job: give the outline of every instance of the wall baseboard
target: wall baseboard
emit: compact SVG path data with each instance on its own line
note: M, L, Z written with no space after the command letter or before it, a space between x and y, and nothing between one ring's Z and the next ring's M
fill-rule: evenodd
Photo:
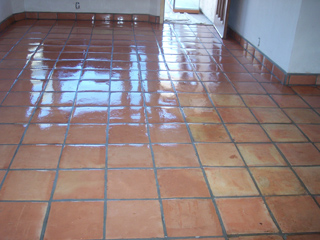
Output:
M51 12L24 12L13 14L4 20L0 24L0 33L9 26L14 23L23 20L62 20L93 21L104 21L109 22L107 21L126 22L141 22L156 23L160 23L160 17L151 15L143 14L127 14L105 13L107 14L101 13L73 13Z
M309 86L320 85L320 74L292 73L288 73L282 69L264 54L261 52L253 45L239 34L229 27L228 28L228 35L235 40L251 55L256 59L265 67L284 85L307 85Z

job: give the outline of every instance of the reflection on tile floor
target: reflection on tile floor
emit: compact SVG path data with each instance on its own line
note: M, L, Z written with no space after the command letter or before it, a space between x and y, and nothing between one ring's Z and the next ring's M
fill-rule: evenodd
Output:
M312 240L320 239L320 87L283 86L252 56L231 40L222 41L211 26L135 23L119 23L59 21L19 21L0 35L0 233L1 239L144 239L194 239L199 236L204 239L263 240Z

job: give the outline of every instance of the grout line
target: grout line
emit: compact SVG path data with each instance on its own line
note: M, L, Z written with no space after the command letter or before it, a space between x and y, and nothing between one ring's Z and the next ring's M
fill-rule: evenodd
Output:
M283 154L278 147L276 143L278 143L279 142L274 142L269 136L269 135L266 131L262 126L260 122L252 112L251 108L247 107L247 105L243 99L242 96L234 86L233 82L228 78L227 74L223 72L225 76L230 82L234 88L237 92L237 95L240 97L247 108L254 117L259 125L263 130L270 140L273 145L277 150L285 161L287 165L295 175L302 186L306 191L313 199L317 206L320 206L320 205L316 200L314 196L312 195L298 175L294 170L290 163ZM243 160L251 177L263 200L268 210L270 215L277 227L283 235L282 231L271 210L267 204L265 197L261 192L256 181L251 172L251 171L238 148L238 144L235 144L236 148L237 148L238 152ZM266 91L265 95L269 96L272 100L278 107L280 110L284 109L280 107L278 103L274 101L274 100L271 96L265 89L260 82L257 83ZM310 142L312 142L300 129L294 121L293 120L291 124L295 125L306 138ZM231 56L235 57L241 66L242 65L243 65L229 50L226 46L226 49L230 52ZM282 111L290 120L291 118L285 113L287 112ZM251 72L247 72L253 77ZM285 124L283 125L287 125L289 124ZM292 143L294 142L290 142L288 143ZM214 57L213 60L215 61ZM310 104L309 107L311 107Z
M228 128L226 127L224 122L220 114L216 108L217 113L219 116L221 121L224 125L227 132L228 132L230 139L231 137L232 142L236 148L250 176L250 177L254 184L256 188L259 193L259 197L263 200L265 207L266 207L269 214L269 215L280 233L282 234L282 231L271 210L267 204L266 201L265 197L262 193L255 179L241 153L236 143L229 132ZM245 102L243 100L237 89L234 86L234 85L229 79L224 72L222 72L232 85L235 90L237 93L237 94L241 99L245 105L246 106L247 106ZM263 128L262 128L266 135L270 140L272 142L271 138L269 136L265 131ZM208 56L212 57L213 61L217 64L216 60L210 55ZM255 118L260 127L261 127L259 123L259 122L254 115L253 115ZM227 47L226 50L228 50L229 51Z
M64 148L68 134L70 128L70 124L75 106L76 99L77 95L77 91L75 91L75 93L73 101L71 113L68 119L67 127L59 158L57 165L55 177L49 201L48 202L47 212L46 212L43 225L42 228L40 240L44 239L45 233L47 226L48 221L54 194L57 184L59 173L59 166ZM62 49L58 56L55 64L58 62L60 57L63 52L63 51L67 45L68 41L75 26L76 22L74 22L72 28L71 26L70 32ZM82 69L81 71L77 85L77 90L79 85L81 76L81 75L83 71ZM87 53L87 51L84 58L85 60ZM88 47L87 50L88 52Z
M219 222L223 236L226 240L228 239L226 229L224 225L220 211L215 200L215 197L210 186L208 179L205 172L204 168L200 159L199 154L197 150L196 146L194 142L193 136L188 123L187 124L186 118L184 112L180 110L182 114L185 124L186 127L188 131L189 136L191 140L191 143L196 154L200 168L208 190L211 197L211 200L213 204L216 214L219 220ZM173 85L169 69L168 71L169 77L170 77L173 89L175 90L175 89L174 83ZM177 94L176 91L175 92L175 94L179 104L181 110L181 104ZM175 31L176 30L172 29L172 25L170 25L171 28L175 35L176 35ZM181 46L181 42L178 42L178 38L177 41ZM163 53L163 58L165 59L164 55ZM214 106L212 103L212 102L210 103ZM186 55L187 57L189 56L187 55ZM199 76L198 79L200 79Z
M111 80L113 68L114 45L115 40L114 39L114 28L112 28L112 49L110 62L109 77L109 89L108 112L107 117L106 136L106 141L105 148L106 146L105 166L105 180L104 187L105 185L104 200L104 210L103 229L103 239L106 239L106 235L107 217L107 200L108 196L107 194L108 174L108 168L109 170L108 163L108 156L109 148L108 150L109 142L109 134L110 122L110 118L111 106L110 108L111 100L111 90L112 80Z
M219 112L216 108L210 97L209 93L207 92L209 99L210 100L220 119L232 142L237 149L238 153L239 153L244 164L255 186L259 193L259 196L263 201L269 213L269 214L278 230L281 234L281 229L278 224L273 214L266 203L265 199L260 190L250 170L240 152L236 144L224 122ZM215 63L219 66L216 62L214 58L209 54L209 55ZM241 95L238 92L236 88L235 89L237 92L237 93L241 98L242 99ZM200 77L198 76L198 79L199 77L201 83L203 84ZM196 75L198 75L198 74L199 73L195 72ZM270 140L269 135L267 135ZM222 73L225 75L223 71ZM203 86L206 90L205 86ZM231 83L232 85L234 84L232 83ZM244 103L245 105L245 102Z
M158 197L158 201L160 206L160 210L161 214L162 224L164 236L166 239L168 236L167 230L164 213L163 204L161 196L160 185L158 180L158 176L157 172L156 165L152 143L150 133L150 129L147 109L146 102L146 97L144 92L143 95L143 99L144 113L145 115L147 132L149 144L150 149L152 158L153 168L157 190ZM140 79L140 83L141 81L142 76L140 66L141 68L140 62L138 62L140 71L139 70ZM136 44L137 47L137 45L136 38L134 28L133 31ZM138 61L139 60L139 56L138 51L136 51L137 57ZM142 83L141 86L142 90L144 90L144 87Z
M274 147L275 147L285 161L287 165L287 166L293 173L298 180L301 185L308 194L311 197L318 207L320 207L320 203L316 200L315 196L311 194L311 193L294 169L294 168L285 156L280 149L277 144L282 143L287 143L285 142L277 142L273 141L265 129L262 127L263 125L256 117L253 113L250 107L248 107L249 110L265 133L269 138ZM271 94L268 93L263 86L259 83L259 84L266 92L267 93L263 95L266 95L270 97L277 106L291 121L290 125L292 125L294 125L299 131L308 141L309 142L303 142L304 143L310 143L317 149L313 141L311 141L309 137L301 130L297 123L294 122L285 111L281 109L288 109L286 108L281 108L279 104L272 98ZM303 101L315 112L316 112L301 96L294 91L296 96L300 96L298 97ZM251 172L250 168L248 168L248 170L251 176L255 183L256 185L256 182ZM262 195L264 199L265 203L268 208L268 209L271 214L271 211L266 203L265 197ZM239 96L242 100L247 107L245 101L243 101L242 95L238 93ZM281 125L289 125L288 123L282 123L284 124L280 124ZM313 124L304 124L307 125L315 125ZM248 72L252 77L252 73ZM241 152L238 150L241 156L242 156ZM278 124L280 123L275 123L276 125L280 125ZM234 55L230 52L233 57ZM287 108L290 109L295 109L293 108ZM309 109L307 108L301 108L304 109ZM293 142L287 142L290 143L295 143ZM229 79L226 74L227 79ZM297 143L301 143L301 142L297 142ZM317 165L313 165L311 166L315 166ZM238 149L238 146L236 146L237 148ZM242 65L240 62L239 63Z
M43 92L42 91L37 102L33 109L29 119L27 123L23 124L25 127L25 128L18 144L16 144L17 147L15 151L4 176L2 180L2 182L0 182L0 189L1 189L8 174L11 166L16 155L19 149L22 144L23 138L25 137L28 127L30 124L31 120L34 115L38 105L43 94ZM5 99L11 91L14 85L18 80L19 76L21 75L25 68L26 67L24 67L16 78L14 82L6 95L6 96L0 104L0 106L1 106ZM54 27L54 24L53 24L47 34L40 42L41 42L36 49L38 49L44 41L49 34L50 30ZM32 25L26 32L23 36L24 36L29 32L31 28L35 26L35 24L39 21L35 21ZM37 51L35 51L31 58L28 61L25 66L27 66L29 62L32 58L36 52ZM22 40L22 38L21 38L19 42L23 41ZM11 48L10 52L12 50ZM3 144L6 145L8 144Z

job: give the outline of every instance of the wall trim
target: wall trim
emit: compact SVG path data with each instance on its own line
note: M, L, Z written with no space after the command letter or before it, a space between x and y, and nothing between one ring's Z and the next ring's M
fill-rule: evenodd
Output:
M310 85L308 86L320 85L320 73L316 74L300 73L288 73L281 68L246 39L236 32L232 28L228 27L228 35L235 40L249 53L265 67L284 85L288 85L292 86L297 85Z
M15 13L8 17L0 23L0 33L12 24L19 21L24 20L72 20L83 21L87 20L94 21L103 21L132 22L141 22L156 23L154 24L160 23L160 17L152 15L144 14L128 14L106 13L83 13L61 12L22 12L20 13Z

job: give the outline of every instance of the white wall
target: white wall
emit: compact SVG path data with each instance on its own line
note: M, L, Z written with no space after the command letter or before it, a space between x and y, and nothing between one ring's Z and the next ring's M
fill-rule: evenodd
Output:
M298 22L301 4L303 0L236 0L232 0L231 2L229 18L229 26L254 45L284 70L288 72L289 68L290 60L296 32L296 27ZM260 37L260 46L258 46L259 39Z
M288 72L293 73L320 73L320 26L319 28L320 20L320 0L303 0L302 3L294 41L290 63Z
M24 0L25 11L60 12L78 12L111 13L118 13L143 14L149 14L153 15L160 16L160 4L161 0ZM80 2L80 9L78 10L75 9L75 2ZM22 0L15 0L20 1Z
M10 0L0 0L0 22L1 22L11 15L13 12L12 13L12 8Z
M25 11L24 0L10 0L11 2L13 13L18 13L23 12Z
M215 16L217 0L200 0L200 8L204 15L212 22L214 22L214 16Z

